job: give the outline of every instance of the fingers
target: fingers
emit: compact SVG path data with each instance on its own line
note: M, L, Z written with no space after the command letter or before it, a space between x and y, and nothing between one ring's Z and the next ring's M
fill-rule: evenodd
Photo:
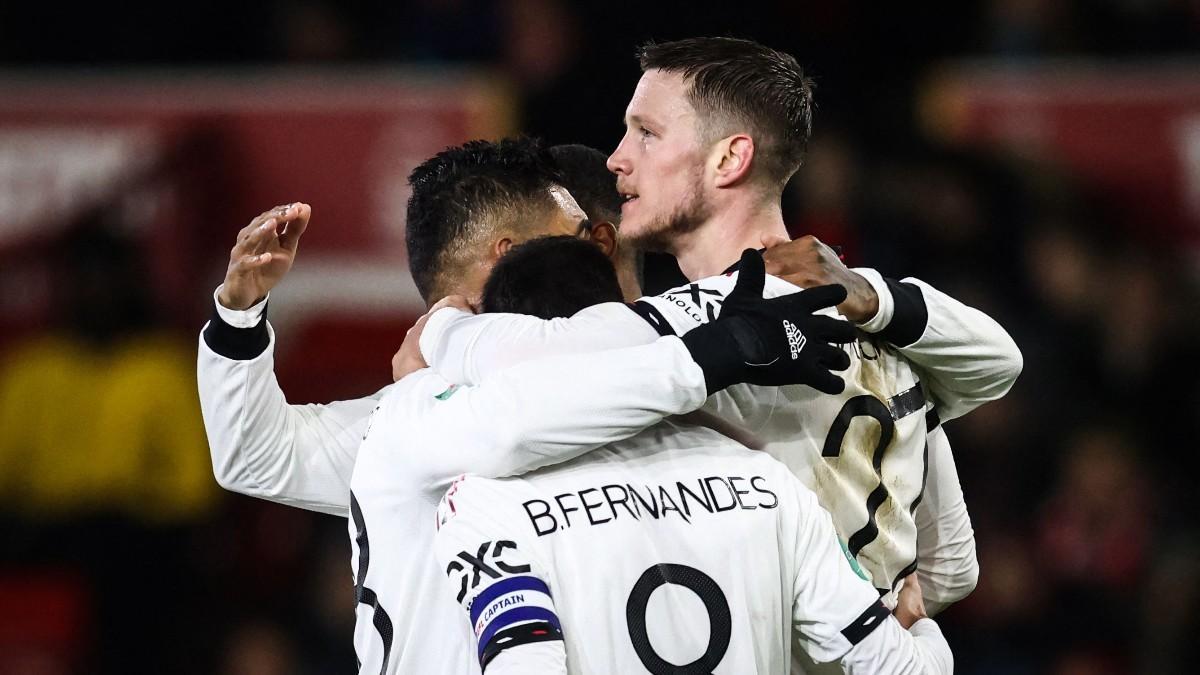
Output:
M746 249L740 259L737 282L729 297L746 296L751 299L762 299L765 282L765 265L761 254L753 249Z
M449 295L440 300L429 309L428 313L431 314L442 308L448 307L452 307L468 313L475 313L475 311L465 296L459 295Z
M267 250L276 237L276 228L278 224L277 211L268 211L254 219L251 224L242 230L237 243L231 251L231 267L249 268L270 262L271 255Z
M917 575L913 573L906 577L898 595L898 600L895 612L896 618L904 628L909 628L917 621L928 616L922 595Z
M763 234L760 240L764 248L769 249L790 242L791 240L785 236L774 234Z
M828 372L818 370L813 373L809 384L815 389L824 393L834 395L842 393L845 388L844 381L838 376Z
M902 592L907 592L914 595L918 598L922 598L922 591L919 580L916 574L914 573L908 575L905 579L902 590Z
M268 212L254 219L251 224L241 231L237 241L231 252L231 260L239 259L244 257L261 253L275 236L275 229L277 225L277 217Z
M283 224L279 237L280 246L294 253L300 238L306 230L312 214L311 206L300 201L287 206L281 217Z
M406 332L406 338L416 332L419 339L419 337L423 330L425 324L434 310L431 310L419 317L417 319L413 324Z
M836 285L829 285L769 299L763 302L771 307L772 311L795 317L796 322L813 320L812 315L824 309L832 308L844 301L846 296L844 287ZM830 317L826 317L833 321L838 321Z
M298 202L277 206L264 212L252 220L249 225L240 231L234 249L238 256L261 253L277 236L281 236L294 249L296 241L306 228L311 214L311 206Z
M244 274L270 263L275 255L269 252L259 254L245 255L232 261L229 267L229 273L235 275Z
M832 344L847 344L856 340L858 335L857 329L850 321L824 316L815 316L810 319L807 327L815 337L822 342Z
M816 362L825 369L835 371L843 371L849 368L850 364L850 357L843 349L826 344L819 343L813 347L816 356Z
M848 292L844 285L837 284L826 285L809 288L797 294L805 304L812 311L825 308L833 307L842 303L848 298Z

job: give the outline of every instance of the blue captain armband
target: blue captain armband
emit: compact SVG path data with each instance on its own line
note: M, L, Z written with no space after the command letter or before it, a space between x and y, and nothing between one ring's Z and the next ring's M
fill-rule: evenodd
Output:
M555 612L549 589L545 582L534 576L523 575L506 577L486 587L475 596L470 607L470 614L478 645L478 654L481 668L486 669L487 665L504 650L522 645L563 639L560 622Z

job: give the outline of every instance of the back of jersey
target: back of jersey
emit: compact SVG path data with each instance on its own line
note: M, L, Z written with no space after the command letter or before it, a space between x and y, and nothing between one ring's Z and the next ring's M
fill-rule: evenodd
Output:
M625 442L597 450L571 462L510 480L463 479L443 499L436 551L451 583L451 593L471 614L484 666L507 648L553 638L561 628L572 673L787 673L789 661L800 551L812 547L804 538L810 510L829 520L784 466L762 453L751 451L710 430L664 422ZM807 646L819 658L836 658L842 629L878 598L868 583L850 573L852 591L839 594L833 582L808 596L807 616L825 617L808 625ZM830 526L826 527L834 564L849 569Z

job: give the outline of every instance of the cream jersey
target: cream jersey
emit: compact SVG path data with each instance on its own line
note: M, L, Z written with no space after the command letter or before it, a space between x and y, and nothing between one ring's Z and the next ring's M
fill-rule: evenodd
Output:
M439 506L440 529L435 542L439 566L447 577L446 593L464 607L463 625L472 626L476 655L487 673L787 673L793 636L810 661L837 664L848 673L950 673L953 658L935 623L925 620L914 634L903 630L837 538L829 515L786 467L763 453L751 451L710 429L667 422L571 461L510 479L462 478L451 487Z

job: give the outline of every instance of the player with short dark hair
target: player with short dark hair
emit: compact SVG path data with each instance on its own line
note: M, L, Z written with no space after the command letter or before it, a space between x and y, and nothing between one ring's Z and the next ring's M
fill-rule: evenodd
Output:
M479 250L505 235L522 238L555 233L576 234L585 215L566 188L553 156L535 139L521 138L496 141L473 141L444 150L415 168L408 179L412 191L407 210L406 240L411 274L421 295L429 305L467 283L481 285L489 270L480 265Z
M761 245L757 235L761 230L786 235L779 203L783 188L802 163L812 127L812 82L794 57L748 40L705 36L665 43L646 43L637 52L643 74L626 110L626 133L607 163L618 178L618 189L626 199L621 212L626 235L641 248L673 253L690 280L718 274L738 257L730 239L738 239L738 248Z
M751 177L781 189L802 163L812 131L813 82L793 56L748 40L718 37L714 38L694 38L662 43L649 42L639 48L637 56L643 73L654 71L679 75L688 82L687 99L698 114L701 143L709 144L737 132L750 130L756 142L757 162L751 172Z
M563 186L569 191L591 220L619 223L622 200L616 188L616 176L606 169L607 155L601 151L581 144L562 144L549 147L548 151Z
M499 260L484 287L480 309L485 313L498 312L525 314L545 319L568 317L585 308L605 302L622 302L623 296L612 261L594 244L569 236L547 236L534 239L514 247Z
M607 155L599 150L580 144L562 144L553 146L548 150L562 180L562 184L573 196L589 217L591 227L601 223L609 223L619 227L622 199L616 188L616 176L607 170ZM614 238L615 252L611 254L623 289L625 300L631 302L641 296L645 283L644 254L622 238L618 243ZM606 232L593 230L593 238L604 237Z

